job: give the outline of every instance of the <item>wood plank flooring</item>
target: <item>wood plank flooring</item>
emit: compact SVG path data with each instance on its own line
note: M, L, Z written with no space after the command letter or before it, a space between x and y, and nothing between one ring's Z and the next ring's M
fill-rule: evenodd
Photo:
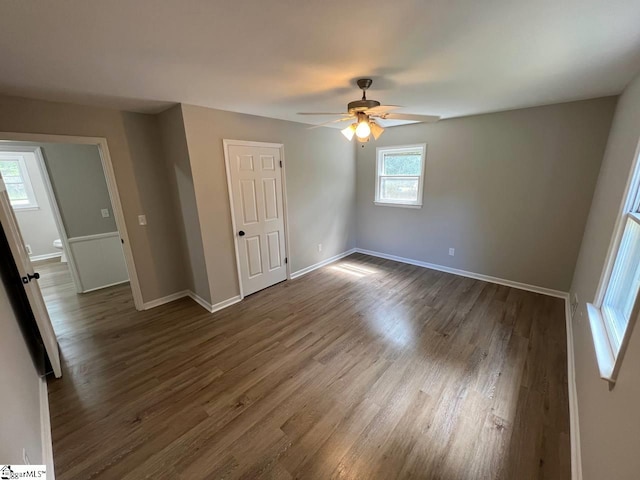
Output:
M356 254L293 281L283 282L212 315L187 298L144 312L136 312L127 284L80 296L66 286L42 284L59 339L64 363L64 378L48 381L57 479L395 479L570 479L570 460L564 303L558 299L372 257Z

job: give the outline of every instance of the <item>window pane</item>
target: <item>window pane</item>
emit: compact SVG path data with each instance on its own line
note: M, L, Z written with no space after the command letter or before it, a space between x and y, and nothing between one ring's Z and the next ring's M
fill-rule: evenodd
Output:
M28 202L28 196L24 184L6 184L7 191L9 198L12 202L15 201L22 200Z
M401 178L381 178L380 193L380 200L389 200L397 202L403 201L412 202L416 202L418 199L418 190L419 178L413 178L407 179Z
M8 176L20 177L21 173L20 171L19 162L14 160L5 160L0 162L0 172L3 177Z
M607 312L619 345L622 339L631 314L640 286L640 225L628 217L617 257L614 266L610 283L604 299L604 306Z
M3 181L4 179L5 184L12 184L19 183L23 183L23 181L21 177L11 176L3 176Z
M421 153L419 152L389 153L384 154L383 169L382 175L416 176L421 176Z

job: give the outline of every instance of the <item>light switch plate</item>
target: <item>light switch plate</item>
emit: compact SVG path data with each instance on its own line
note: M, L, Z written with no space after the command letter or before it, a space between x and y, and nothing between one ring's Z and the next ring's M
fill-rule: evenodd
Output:
M107 209L101 209L101 214L103 218L108 218L110 215L109 210Z
M139 215L138 218L139 225L143 226L148 224L147 223L146 215Z

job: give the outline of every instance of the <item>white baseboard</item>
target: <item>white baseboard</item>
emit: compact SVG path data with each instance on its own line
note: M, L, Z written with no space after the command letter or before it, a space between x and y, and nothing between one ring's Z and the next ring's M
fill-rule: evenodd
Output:
M292 273L290 275L291 280L298 278L312 271L334 262L354 253L358 250L356 249L352 249L347 251L326 259L320 262Z
M189 297L201 306L206 310L210 312L212 311L213 306L196 293L192 291L187 291L187 296Z
M173 294L163 297L147 302L143 303L143 310L147 310L153 308L166 304L184 297L189 296L190 291L189 293L188 289L183 291L177 292Z
M47 381L45 377L40 380L40 413L41 433L42 455L42 462L46 467L48 479L55 480L53 453L50 414L48 396Z
M59 258L62 256L62 252L55 252L57 253L53 253L38 255L31 255L30 257L30 261L33 262L51 259L55 258Z
M114 286L120 285L126 283L127 283L131 280L127 279L126 280L120 281L105 285L93 288L86 290L84 290L80 293L87 293L107 288Z
M575 376L575 362L572 321L570 296L568 294L565 300L566 329L567 339L567 370L568 390L570 417L571 464L572 480L582 480L581 452L577 390Z
M235 296L223 301L216 304L211 304L195 293L190 291L188 292L188 296L210 313L213 313L239 302L242 300L240 296Z
M228 299L213 305L194 292L189 290L185 290L147 302L143 303L143 309L146 310L166 304L185 297L189 297L209 312L212 313L216 312L241 301L241 297L239 295Z
M497 284L519 289L533 292L560 298L566 298L568 294L562 291L547 288L499 278L458 269L416 260L406 258L374 251L356 248L355 251L363 254L391 260L453 274Z
M210 312L213 313L228 307L241 301L243 299L238 295L212 305Z

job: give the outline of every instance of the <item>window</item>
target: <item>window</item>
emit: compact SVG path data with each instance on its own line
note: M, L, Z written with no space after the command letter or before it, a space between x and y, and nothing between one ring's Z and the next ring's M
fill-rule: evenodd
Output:
M15 209L32 209L38 207L33 189L28 175L24 158L21 154L7 153L2 153L0 156L0 173L5 184L11 205Z
M637 160L634 173L628 186L625 199L612 241L612 245L595 301L587 306L601 377L613 383L615 382L632 328L640 312L640 170Z
M422 204L423 180L424 175L426 144L377 148L377 159L375 201L376 205L396 206L414 208L420 208Z

